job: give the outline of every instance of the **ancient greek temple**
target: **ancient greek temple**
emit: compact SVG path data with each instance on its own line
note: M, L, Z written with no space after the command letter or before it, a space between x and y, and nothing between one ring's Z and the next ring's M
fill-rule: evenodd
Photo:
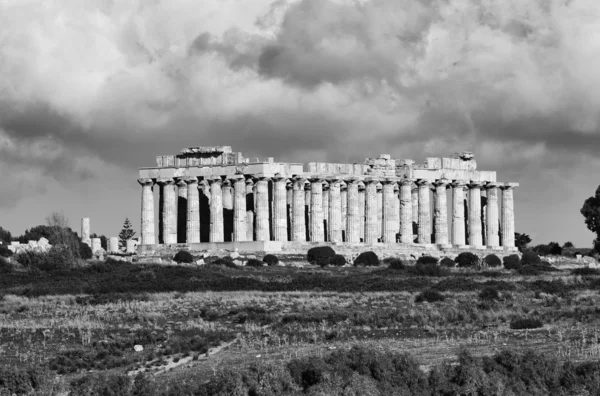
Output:
M515 251L514 236L514 209L513 192L518 183L497 182L495 171L479 171L472 153L459 153L450 158L428 158L422 165L408 159L392 159L390 155L382 154L358 164L312 162L307 164L275 162L273 158L249 160L228 146L186 148L176 155L157 156L156 166L140 169L138 182L142 185L140 254L175 245L193 250L236 249L243 251L278 251L318 244L331 244L350 247L379 246L388 249L422 247L441 250L484 249L505 252Z

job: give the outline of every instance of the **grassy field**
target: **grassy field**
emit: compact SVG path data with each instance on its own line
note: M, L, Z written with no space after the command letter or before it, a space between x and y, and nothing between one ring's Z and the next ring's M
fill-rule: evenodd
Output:
M600 275L575 275L568 269L525 276L505 269L474 270L453 268L441 276L418 276L408 269L368 268L291 268L287 267L231 268L218 266L184 267L145 264L139 265L108 262L73 270L34 274L17 272L2 275L0 282L0 365L21 368L42 367L64 391L72 382L95 373L125 373L133 377L140 373L151 376L159 388L175 383L205 383L225 369L242 368L257 363L284 365L293 360L323 356L355 346L371 351L411 353L423 373L457 360L460 351L465 348L474 356L490 356L507 350L520 351L531 349L561 361L586 362L600 360Z

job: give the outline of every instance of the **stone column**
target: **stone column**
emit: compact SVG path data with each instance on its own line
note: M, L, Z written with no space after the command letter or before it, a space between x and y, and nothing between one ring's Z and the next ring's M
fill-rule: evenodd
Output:
M224 242L224 223L223 208L222 185L222 181L220 177L208 179L210 186L210 227L209 242Z
M223 209L233 210L233 189L230 182L226 179L222 184L222 201Z
M359 205L359 199L358 180L349 180L347 183L347 203L346 232L346 241L350 243L356 243L360 242L360 226L361 228Z
M233 179L233 193L234 197L233 202L233 241L247 241L247 230L246 226L247 222L246 187L246 181L244 176L240 175Z
M331 179L329 182L329 220L328 224L329 228L329 241L339 243L337 242L342 242L342 214L341 191L341 180L337 179Z
M323 202L323 180L319 178L311 179L310 224L310 241L315 242L322 242L326 239L324 237L323 216L323 210L322 206Z
M515 242L514 235L515 231L514 206L514 189L519 186L519 183L506 183L501 185L502 193L502 244L503 247L511 250L515 248Z
M365 183L360 182L358 188L358 204L359 216L360 228L359 233L360 237L363 242L365 241L365 214L366 192Z
M447 187L450 181L446 179L438 179L433 183L435 187L434 202L435 243L438 245L449 245L448 231L447 210L447 198L446 193Z
M377 227L378 231L377 240L383 242L383 190L382 192L383 187L381 181L377 185Z
M273 180L273 221L274 241L287 241L287 202L286 179L282 177L275 177Z
M299 178L295 178L293 181L293 192L292 215L293 220L292 223L292 241L302 242L306 242L305 205L305 196L304 185L307 179Z
M412 221L413 223L418 225L419 218L418 213L418 207L419 209L418 202L419 202L418 195L418 186L411 189L412 210Z
M389 244L396 243L396 234L398 230L398 210L395 205L395 199L394 192L395 182L390 181L386 181L382 182L382 199L383 197L382 211L383 237L382 242Z
M186 234L186 243L200 243L200 219L198 181L197 177L187 177L182 179L187 185L187 211Z
M413 179L403 178L400 182L400 223L401 243L413 243L413 207L412 194L411 194Z
M365 182L365 236L364 241L369 244L376 243L381 232L381 230L378 226L378 209L377 180L369 180Z
M176 183L178 188L177 209L177 243L186 243L187 214L187 205L188 187L185 181L180 178Z
M261 177L256 183L256 194L255 198L256 206L256 216L255 220L256 224L256 241L270 241L269 208L269 195L268 186L270 178L266 177Z
M347 232L346 234L347 226L347 199L348 201L347 194L347 182L342 181L340 185L340 190L341 212L341 220L342 240L340 241L344 242L347 241Z
M482 235L481 210L481 190L482 182L478 181L472 181L469 185L469 245L473 247L479 248L483 246Z
M81 241L91 247L90 230L90 218L82 218L81 221ZM152 183L152 179L147 179L145 180L150 180L151 184ZM143 203L142 201L142 205L143 207Z
M157 183L162 185L163 195L163 203L162 216L163 232L164 244L177 244L177 196L178 198L177 187L174 180L170 178L157 179Z
M110 253L118 253L119 251L119 238L117 237L110 237L108 241L107 251Z
M287 240L292 241L293 223L293 182L289 178L286 182L286 208L287 228L286 232L287 232Z
M457 180L452 185L453 189L452 191L453 195L452 200L453 205L452 218L452 244L458 246L462 247L466 245L465 236L465 224L464 201L464 190L466 185L466 181Z
M246 182L246 241L254 241L254 213L255 205L254 184L252 180L248 179Z
M429 194L431 181L422 179L417 181L418 189L418 243L423 244L431 244L431 227L430 204L430 198Z
M497 191L498 184L494 182L489 182L484 186L487 192L486 215L486 245L490 248L500 247L499 238L499 227L498 204L498 189Z
M324 235L324 241L330 241L329 232L330 232L329 215L329 198L330 194L329 187L329 183L323 181L322 202L323 223Z
M311 189L312 183L309 183L305 185L305 203L306 215L305 220L307 228L306 230L307 240L310 240L311 218Z
M133 239L130 239L126 241L126 245L125 252L128 253L135 253L137 246L137 241Z
M91 238L91 245L92 253L96 254L95 253L102 250L101 243L101 239L99 238Z

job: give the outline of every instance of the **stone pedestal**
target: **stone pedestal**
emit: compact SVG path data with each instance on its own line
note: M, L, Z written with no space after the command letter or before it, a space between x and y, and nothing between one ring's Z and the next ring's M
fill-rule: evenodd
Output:
M197 177L187 177L182 179L187 185L187 208L186 231L186 243L200 243L200 219L198 181Z
M435 225L434 230L435 244L447 246L449 244L447 216L447 203L446 190L450 181L445 179L439 179L433 183L435 187L434 200L434 223Z
M220 177L219 178L209 179L208 181L210 185L210 225L209 242L224 242L224 218L223 213L222 190L222 181Z
M418 244L431 244L431 227L430 204L430 198L429 194L431 182L428 180L417 180L418 190L418 240Z
M256 224L256 241L270 241L269 207L269 195L268 188L269 178L261 177L256 183L256 194L255 198L256 204L256 216L255 220Z
M310 241L315 242L322 242L326 239L324 237L323 216L323 210L322 206L323 202L323 179L311 179L310 216Z
M332 179L329 183L329 232L329 241L337 243L342 241L342 223L341 219L342 215L341 196L341 189L340 180L336 179Z
M247 215L246 181L243 176L239 176L233 179L233 193L234 197L233 202L233 218L234 222L233 227L233 241L247 241Z
M157 180L157 183L161 185L163 196L162 205L163 203L162 214L163 234L164 244L177 244L177 200L178 196L177 187L173 179L164 178Z
M382 229L378 225L378 206L377 185L377 181L365 181L365 235L364 242L370 244L378 242L378 239Z
M306 232L305 215L306 211L305 204L305 195L304 186L307 179L299 178L293 179L293 192L292 215L293 219L292 224L292 241L305 242L306 240Z
M520 185L517 183L506 183L500 187L502 190L502 230L501 228L502 236L502 245L505 249L510 250L515 248L515 242L514 235L515 231L514 218L514 189Z
M347 206L346 229L346 241L350 243L356 243L360 242L360 230L361 224L359 206L359 198L358 183L355 179L347 182Z
M398 228L398 210L395 204L394 190L395 182L385 181L382 186L383 206L382 210L383 214L382 223L383 221L383 238L382 242L390 244L391 243L396 243L396 235Z
M498 183L491 182L484 185L487 192L486 215L485 221L486 225L486 243L489 248L494 248L499 247L499 227L498 204L498 189L497 191Z
M108 241L108 245L107 247L108 253L118 253L119 251L119 238L117 237L110 237Z
M452 200L453 205L452 218L452 244L458 246L466 246L465 231L464 192L467 181L457 181L452 184L452 191L453 195Z
M468 185L470 190L469 191L469 245L475 248L483 247L481 214L481 190L482 182L474 181Z
M273 221L274 241L287 241L287 202L286 179L279 177L273 179Z
M411 194L413 179L402 179L400 182L400 229L401 237L400 239L401 243L413 243L413 211L412 194Z
M152 179L148 178L144 179L138 179L138 183L142 185L141 212L141 231L140 235L141 239L141 244L147 245L156 244L154 214L155 209L154 204L154 200L153 187L154 183Z

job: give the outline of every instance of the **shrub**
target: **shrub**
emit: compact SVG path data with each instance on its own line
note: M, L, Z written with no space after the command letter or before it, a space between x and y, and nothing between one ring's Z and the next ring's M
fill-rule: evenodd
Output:
M42 270L48 271L71 268L76 265L76 259L70 247L66 245L62 244L57 244L59 245L52 246L48 252L46 258L46 260L38 265L38 268Z
M484 258L484 262L490 267L498 267L502 265L502 261L498 256L494 254L490 254Z
M531 250L527 250L525 251L524 251L521 259L521 263L523 266L532 265L537 265L541 264L541 260L538 254Z
M5 245L0 245L0 257L2 257L7 258L12 256L13 254L13 252Z
M563 248L556 242L550 242L548 245L550 249L550 254L553 255L562 255L562 252Z
M232 268L237 268L236 264L234 263L232 258L227 256L228 257L218 258L210 263L210 264L224 266Z
M410 274L422 276L441 277L448 275L449 271L445 268L442 267L435 264L417 264L414 266L408 267L408 271Z
M328 265L331 258L336 254L334 250L329 246L320 246L318 247L314 247L308 250L307 255L307 261L311 264L315 264L320 266L324 266Z
M425 255L420 257L419 257L417 261L417 264L438 264L438 259L434 257Z
M578 268L574 269L571 271L572 275L588 276L593 275L600 275L600 270L594 268L586 267L581 267L583 268Z
M522 266L520 257L516 254L511 254L513 255L505 256L503 259L503 264L506 269L513 270L513 269L518 270Z
M274 266L278 264L279 263L279 259L275 255L271 254L268 254L263 257L262 261L268 265L269 266Z
M510 326L511 329L530 329L541 328L543 325L541 321L536 319L526 318L516 318L511 321Z
M183 250L180 250L182 251L177 252L175 256L174 255L173 260L179 264L184 263L190 263L194 262L194 259L191 253L187 251Z
M13 271L13 266L6 258L2 257L0 257L0 273L9 273Z
M445 297L439 292L435 290L425 290L418 295L416 296L415 301L416 303L420 303L425 301L431 303L433 302L444 301Z
M79 241L79 252L80 258L85 260L90 259L93 257L93 253L91 247L81 241Z
M401 270L405 268L405 266L402 260L398 258L392 258L390 257L383 260L383 263L387 265L389 269Z
M345 258L343 255L335 254L330 260L330 265L337 266L342 266L346 264L347 263Z
M488 301L496 300L500 300L500 295L497 289L493 287L486 287L480 292L479 297L480 299Z
M455 259L455 261L458 267L472 267L478 265L479 261L479 257L476 255L470 252L461 252Z
M532 248L531 250L540 256L547 256L551 254L551 248L549 245L543 244L539 244Z
M246 262L246 266L255 267L262 267L264 263L258 259L252 258Z
M457 263L453 260L447 257L445 257L440 261L440 265L446 267L454 267L456 264Z
M356 266L360 265L369 266L376 266L380 264L379 259L377 255L373 252L372 251L368 251L360 254L359 255L354 261L354 265Z

